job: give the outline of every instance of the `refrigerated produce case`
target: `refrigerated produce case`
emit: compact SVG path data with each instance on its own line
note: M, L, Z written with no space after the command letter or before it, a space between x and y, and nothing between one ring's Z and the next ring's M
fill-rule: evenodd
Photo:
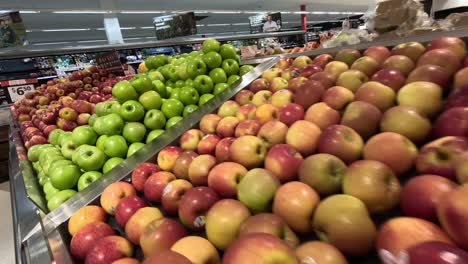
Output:
M180 136L187 130L196 126L203 115L213 112L224 102L246 87L266 70L274 66L280 57L289 57L293 58L304 55L312 57L324 53L333 54L347 46L327 49L319 49L307 52L291 54L285 54L250 60L243 63L255 64L259 65L248 73L239 81L194 112L190 119L185 119L169 129L156 140L150 143L84 190L75 195L52 212L41 211L42 206L32 201L32 197L38 192L36 178L32 172L30 163L27 159L25 149L21 141L18 128L14 122L10 122L9 150L10 160L9 171L10 175L11 195L16 257L17 263L73 263L68 247L70 239L67 229L67 221L75 211L86 205L97 203L100 195L105 187L111 183L127 179L131 172L138 164L148 161L154 161L158 152L166 146L175 144ZM426 43L435 38L445 36L468 38L468 29L447 32L433 32L418 36L398 39L363 43L349 47L363 51L368 47L378 45L390 47L400 43L414 41ZM379 263L378 257L374 254L364 258L350 259L350 263ZM20 57L40 56L47 54L47 50L21 52L16 55ZM0 52L0 58L15 58L15 54L5 54ZM379 223L388 217L384 215L375 220ZM61 53L73 51L65 48L61 51L51 51ZM105 47L104 50L113 49L118 47ZM128 49L134 48L133 44L129 44ZM128 48L120 44L118 48ZM92 51L99 50L95 46Z

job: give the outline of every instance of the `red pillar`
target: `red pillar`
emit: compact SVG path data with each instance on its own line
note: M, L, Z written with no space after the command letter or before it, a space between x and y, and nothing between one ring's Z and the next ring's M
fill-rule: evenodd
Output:
M307 27L306 16L306 14L301 14L301 22L302 30L305 31L306 31ZM300 7L300 11L306 11L306 7L305 5L301 5Z

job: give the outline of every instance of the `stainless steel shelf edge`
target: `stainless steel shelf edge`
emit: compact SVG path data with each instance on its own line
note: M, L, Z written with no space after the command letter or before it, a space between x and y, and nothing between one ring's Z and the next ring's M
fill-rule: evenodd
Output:
M211 113L242 89L248 86L254 80L260 76L265 70L274 66L279 58L274 58L259 65L245 75L231 88L224 91L200 107L190 116L173 126L154 141L146 145L140 150L110 171L87 188L73 196L59 207L45 216L42 220L45 232L48 234L56 228L62 223L68 220L75 211L93 201L101 194L105 187L112 183L123 179L132 172L133 169L139 164L155 158L158 152L166 146L170 144L179 137L187 130L197 124L204 115ZM24 241L34 234L41 231L41 225L36 225L23 240Z

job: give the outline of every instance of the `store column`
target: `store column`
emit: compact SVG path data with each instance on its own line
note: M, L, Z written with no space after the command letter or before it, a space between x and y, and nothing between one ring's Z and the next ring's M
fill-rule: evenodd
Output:
M301 23L302 31L306 31L307 29L307 27L306 14L302 13L301 16ZM306 6L305 5L301 5L300 7L300 11L303 12L307 11L306 10Z
M106 33L107 39L109 44L119 44L124 43L120 27L119 21L116 14L114 13L105 13L103 22ZM115 5L113 1L114 0L100 0L100 4L102 9L105 10L115 10Z

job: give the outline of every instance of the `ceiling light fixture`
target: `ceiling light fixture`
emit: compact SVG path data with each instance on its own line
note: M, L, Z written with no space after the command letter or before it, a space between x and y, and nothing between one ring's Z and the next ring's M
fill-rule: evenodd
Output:
M22 14L31 14L40 13L40 11L32 10L20 10L19 12Z
M78 28L74 29L48 29L40 30L38 31L45 32L59 32L76 31L88 31L92 29L89 28Z
M249 23L234 23L230 25L236 26L241 25L249 25Z
M119 11L119 13L124 14L154 14L165 13L168 11Z
M208 13L217 14L239 14L242 12L240 11L232 11L224 10L220 10L218 11L208 11Z
M124 30L133 30L137 28L135 27L122 27L119 29Z
M231 24L207 24L206 26L212 27L213 26L228 26Z
M102 14L111 13L111 11L107 11L91 10L71 10L69 11L52 11L52 13L61 14Z
M139 27L139 29L154 29L154 26L148 26L146 27Z
M83 40L81 41L77 41L77 43L85 43L100 42L107 42L107 40Z

